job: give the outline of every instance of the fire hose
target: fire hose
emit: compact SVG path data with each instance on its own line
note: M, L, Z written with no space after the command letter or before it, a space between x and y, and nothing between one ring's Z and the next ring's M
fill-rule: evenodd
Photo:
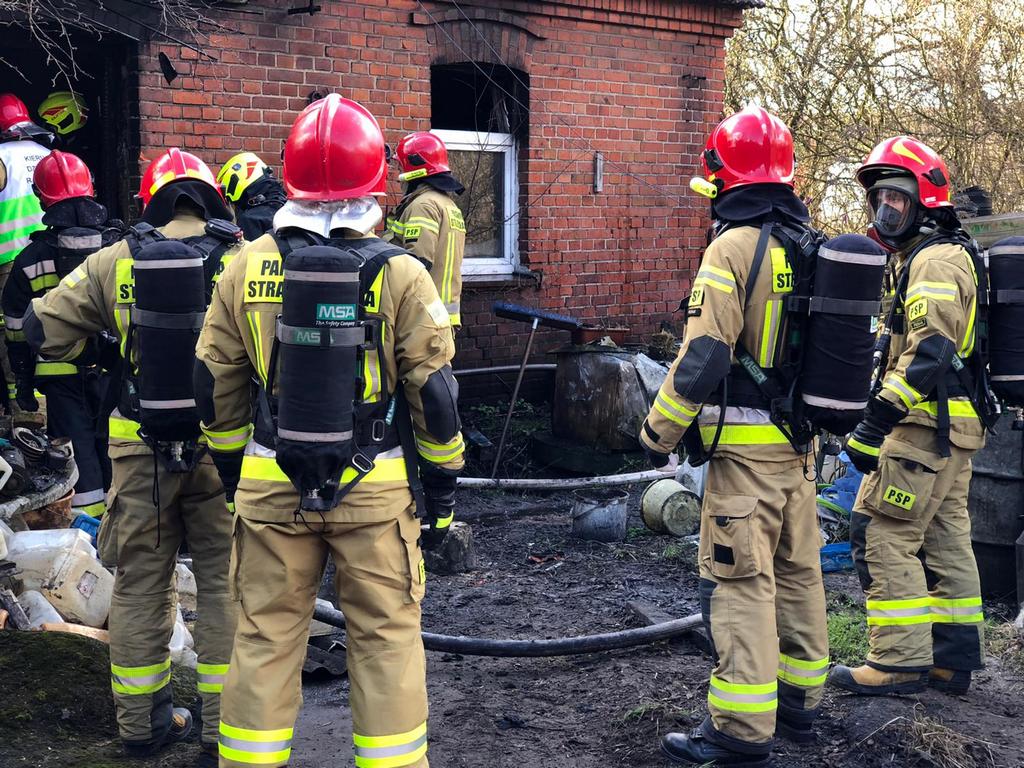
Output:
M579 637L538 640L496 639L445 635L422 632L423 643L426 650L476 656L501 657L547 657L577 655L633 647L665 640L683 635L700 626L702 619L700 613L686 617L644 627ZM340 611L318 604L314 611L314 619L337 628L345 629L345 617Z

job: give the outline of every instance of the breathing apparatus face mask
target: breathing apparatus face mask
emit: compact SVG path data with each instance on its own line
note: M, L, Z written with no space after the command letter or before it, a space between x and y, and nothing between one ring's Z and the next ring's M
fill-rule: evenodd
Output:
M870 189L867 196L873 231L883 243L898 246L917 236L921 219L921 210L917 198L917 186L915 180L908 178L896 178L881 181Z

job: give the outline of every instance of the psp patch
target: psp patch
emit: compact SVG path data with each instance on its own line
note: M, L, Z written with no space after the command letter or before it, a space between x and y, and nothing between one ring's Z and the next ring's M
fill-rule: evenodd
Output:
M907 307L907 316L912 330L917 330L927 326L928 303L927 298L921 298L917 299Z
M908 511L912 509L916 500L916 495L890 484L886 489L883 498L884 502Z

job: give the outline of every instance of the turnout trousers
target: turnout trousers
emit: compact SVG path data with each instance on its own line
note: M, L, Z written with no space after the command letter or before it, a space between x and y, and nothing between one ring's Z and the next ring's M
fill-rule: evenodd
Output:
M79 475L72 501L73 512L84 512L95 518L104 515L106 491L110 486L111 478L110 462L107 455L106 416L100 415L103 394L99 374L81 371L77 375L41 378L37 379L37 387L46 399L47 430L51 437L65 437L71 439Z
M357 768L427 768L427 703L424 650L420 634L420 608L425 578L419 544L420 530L407 488L380 497L382 507L393 507L394 518L375 522L256 522L240 515L235 520L232 587L241 601L240 619L223 701L219 751L221 766L284 766L288 764L295 720L301 705L301 674L314 604L328 552L336 564L335 586L347 623L347 651L355 760Z
M171 725L172 699L169 647L174 621L174 573L177 552L184 539L189 543L197 586L198 618L195 629L195 649L198 656L197 677L202 703L202 741L211 746L216 743L220 709L220 695L230 656L237 610L228 593L228 572L232 525L219 477L210 459L205 457L194 472L186 474L170 474L161 467L157 470L158 494L154 493L154 458L152 453L114 456L111 502L100 529L99 549L102 561L116 565L114 591L109 618L111 671L118 726L122 740L144 747L161 741ZM155 494L161 503L159 517L154 504Z
M983 667L983 609L976 561L972 549L967 505L973 452L950 444L950 456L942 457L936 448L935 430L919 425L900 425L887 437L880 451L878 470L864 478L855 504L851 527L851 547L859 579L865 592L870 648L866 664L883 671L900 672L928 671L932 666L953 670L973 671Z
M824 593L820 564L821 537L816 522L815 483L805 477L803 458L771 463L717 455L710 461L702 510L699 557L701 609L717 661L709 684L708 707L710 716L701 727L707 740L736 751L757 754L770 752L777 717L795 724L806 724L816 718L829 665Z

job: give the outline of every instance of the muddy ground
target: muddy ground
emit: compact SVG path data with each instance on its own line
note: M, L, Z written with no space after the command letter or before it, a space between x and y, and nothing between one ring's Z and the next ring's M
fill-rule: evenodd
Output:
M692 641L682 640L635 649L579 657L546 659L489 659L427 653L431 707L431 762L434 768L619 768L643 768L668 765L658 754L658 737L667 731L690 729L702 720L710 660ZM650 535L640 523L633 494L628 542L610 545L573 540L566 501L485 493L461 497L462 518L499 515L473 523L480 562L476 572L455 576L431 576L424 611L424 628L435 632L493 637L546 638L610 631L639 624L626 604L639 599L677 617L698 612L693 550L674 539ZM966 768L973 766L1024 766L1024 656L1013 634L1000 630L999 652L967 697L955 698L932 692L908 698L872 700L828 693L817 745L799 748L780 742L775 765L840 767L927 766ZM110 697L105 647L66 641L24 644L24 633L0 633L0 768L132 768L143 765L176 768L190 767L199 750L191 743L150 761L129 761L120 754ZM304 709L297 725L292 768L333 768L352 764L347 680L306 680ZM863 634L860 591L852 574L828 576L837 655L859 655ZM179 703L195 699L186 674L175 688ZM530 516L506 517L503 512L529 507Z
M541 764L549 768L642 768L668 765L658 754L658 738L667 731L690 729L702 720L710 660L692 641L675 641L642 648L579 657L548 659L486 659L428 653L432 766L452 768L516 768ZM481 494L464 513L464 517L529 506L532 516L482 520L472 523L481 566L471 574L431 577L424 607L424 628L435 632L493 637L546 638L610 631L639 624L626 604L640 599L676 617L699 612L693 551L670 538L650 535L637 517L638 495L632 497L629 541L611 546L572 539L567 504L558 500ZM994 657L967 697L956 698L933 692L897 699L873 700L828 692L818 745L798 748L780 741L774 765L872 768L876 766L1024 766L1024 678L1014 646L1005 661ZM292 765L296 768L351 764L346 682L309 682L305 685L306 704L298 725ZM827 577L834 607L860 603L860 589L852 574L838 574ZM847 610L853 627L860 620L856 608ZM933 720L951 729L952 735L933 725Z

